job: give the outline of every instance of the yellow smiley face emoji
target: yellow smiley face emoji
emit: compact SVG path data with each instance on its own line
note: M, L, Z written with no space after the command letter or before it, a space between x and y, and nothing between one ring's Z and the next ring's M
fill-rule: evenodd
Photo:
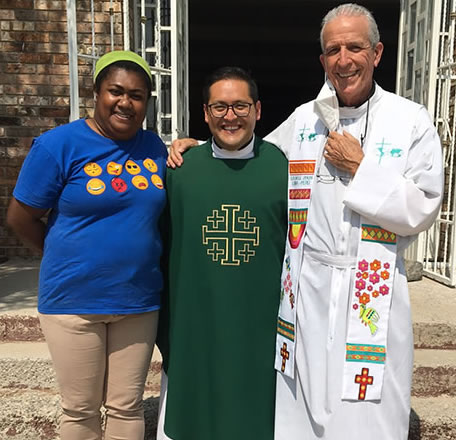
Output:
M139 175L132 177L132 184L137 188L141 190L143 190L147 189L149 185L148 180L143 176Z
M87 191L91 194L94 195L99 195L103 193L105 191L106 187L103 181L97 178L94 178L90 179L86 186Z
M160 176L156 174L155 174L151 176L151 180L154 185L159 189L163 189L164 187L163 182Z
M122 170L122 165L118 163L112 161L107 164L107 170L108 174L117 176L121 174Z
M127 160L127 161L125 164L125 168L127 172L133 175L139 174L141 170L139 166L133 161L131 160Z
M84 166L84 170L86 174L93 177L98 176L102 173L102 169L97 163L91 162L89 163L88 163Z
M143 164L146 168L148 170L152 173L154 173L158 171L158 167L155 161L149 158L146 158L143 162Z

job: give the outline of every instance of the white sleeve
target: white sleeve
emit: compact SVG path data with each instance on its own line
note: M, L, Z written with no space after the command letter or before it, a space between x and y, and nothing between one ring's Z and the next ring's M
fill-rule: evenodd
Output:
M295 127L295 121L296 117L294 111L285 121L264 138L266 141L271 143L277 146L284 154L288 160L290 150L292 143Z
M411 138L412 144L408 154L406 168L403 175L396 171L379 165L375 157L366 156L362 161L345 195L344 204L351 209L383 228L402 236L410 236L425 230L432 225L439 211L443 192L443 170L442 151L439 137L427 111L423 108L418 112Z

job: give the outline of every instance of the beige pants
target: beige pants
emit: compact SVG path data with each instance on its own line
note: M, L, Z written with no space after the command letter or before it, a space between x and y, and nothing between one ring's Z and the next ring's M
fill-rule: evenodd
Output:
M106 412L105 440L144 440L144 428L143 391L157 331L158 311L146 313L127 315L39 315L41 326L49 347L62 397L63 414L61 424L61 440L101 440L100 407L104 405Z

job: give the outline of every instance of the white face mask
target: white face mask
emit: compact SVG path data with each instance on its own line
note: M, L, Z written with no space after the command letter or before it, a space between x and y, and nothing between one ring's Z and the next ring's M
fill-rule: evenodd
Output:
M319 117L321 121L325 124L329 131L337 131L339 124L339 106L338 101L335 90L330 81L326 81L319 93L314 103L314 110Z

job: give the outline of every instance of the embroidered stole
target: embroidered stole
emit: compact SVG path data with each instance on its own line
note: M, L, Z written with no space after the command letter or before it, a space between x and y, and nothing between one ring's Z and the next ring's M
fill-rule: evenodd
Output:
M350 298L342 399L359 401L380 400L387 349L388 324L397 251L396 235L361 217L360 224L360 239L356 264L355 278ZM303 242L308 214L311 204L312 187L316 178L316 164L326 140L326 129L312 112L309 106L306 110L301 108L297 110L295 129L289 164L288 203L289 218L288 235L281 280L281 298L278 317L277 328L275 369L294 379L296 332L296 306L298 299L298 286L303 254ZM372 129L365 147L365 155L373 156L383 165L403 173L407 153L403 148L407 145L408 127L404 127L404 121L392 122L388 116L388 106L383 101L375 116L377 124ZM390 132L394 134L394 144L380 130L388 121ZM387 93L383 92L382 100L387 101ZM386 150L385 145L393 146ZM303 160L295 160L299 156Z

